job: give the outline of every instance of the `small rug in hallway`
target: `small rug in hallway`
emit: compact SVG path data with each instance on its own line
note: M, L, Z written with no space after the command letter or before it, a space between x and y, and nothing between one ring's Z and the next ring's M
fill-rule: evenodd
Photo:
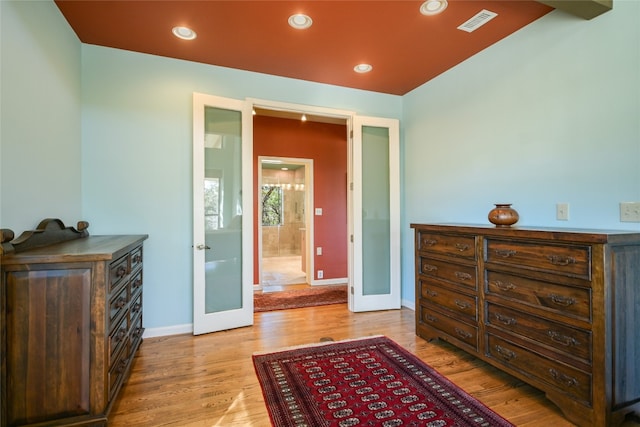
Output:
M402 426L454 426L513 427L513 425L439 374L419 359L387 337L374 337L330 343L322 343L266 354L255 354L252 359L263 393L272 424L277 427L300 426L336 426L379 426L383 427Z
M254 294L254 312L260 312L305 307L334 304L347 303L347 285L325 285L302 289L298 289L287 291L264 293L258 293Z

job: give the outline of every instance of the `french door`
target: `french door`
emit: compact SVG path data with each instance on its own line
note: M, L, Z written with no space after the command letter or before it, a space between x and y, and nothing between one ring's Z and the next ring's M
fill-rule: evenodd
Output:
M252 110L255 100L243 101L195 93L193 99L193 259L194 335L252 325L253 319L253 231L255 225L253 207L253 145ZM353 134L349 149L350 198L349 203L349 309L353 311L368 311L400 308L400 247L399 124L398 120L358 116L345 111L262 101L261 107L295 111L344 118Z
M400 232L399 133L399 121L394 119L355 116L353 120L353 136L350 165L352 186L350 209L351 237L349 310L357 312L401 308Z
M252 122L251 105L247 102L195 93L193 99L194 126L193 131L193 227L194 335L251 325L253 321L253 244L252 233L253 207L251 202L253 197L252 178Z

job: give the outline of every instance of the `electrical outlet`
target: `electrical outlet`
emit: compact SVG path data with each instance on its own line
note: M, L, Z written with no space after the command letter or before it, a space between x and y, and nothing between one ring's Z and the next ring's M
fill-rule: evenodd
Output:
M319 256L323 255L322 254L322 247L317 247L316 250L316 254Z
M319 270L318 269L317 274L318 279L322 279L323 277L323 270Z
M569 204L567 203L559 203L557 204L556 205L556 219L559 220L563 220L565 221L569 219Z
M640 222L640 202L620 202L620 222Z

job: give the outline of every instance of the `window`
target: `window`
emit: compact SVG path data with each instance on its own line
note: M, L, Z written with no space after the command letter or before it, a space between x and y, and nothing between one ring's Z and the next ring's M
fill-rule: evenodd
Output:
M205 207L204 211L205 219L205 231L217 230L220 226L220 178L205 178L204 183L204 203Z
M283 224L283 192L282 187L273 185L262 185L262 226L277 226Z

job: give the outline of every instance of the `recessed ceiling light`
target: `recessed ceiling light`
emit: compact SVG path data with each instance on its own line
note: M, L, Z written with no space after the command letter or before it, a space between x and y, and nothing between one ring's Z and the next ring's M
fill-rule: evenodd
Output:
M446 9L448 5L447 0L427 0L421 5L420 10L421 14L426 15L433 15L438 14L442 12Z
M359 64L354 67L354 71L358 73L367 73L371 71L372 71L372 65L364 63L360 63L362 64Z
M288 22L290 26L296 29L306 29L311 26L313 22L311 18L307 15L303 14L294 14L289 17Z
M173 34L177 37L181 39L187 40L191 40L195 39L197 35L196 34L193 30L187 27L179 26L177 26L172 29Z

